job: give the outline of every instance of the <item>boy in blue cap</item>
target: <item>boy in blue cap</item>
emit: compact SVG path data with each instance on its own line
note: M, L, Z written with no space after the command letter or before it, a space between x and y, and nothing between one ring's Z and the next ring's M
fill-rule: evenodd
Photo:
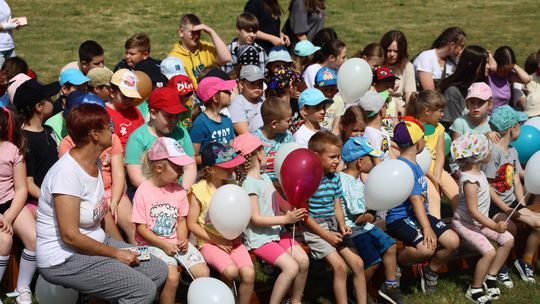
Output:
M314 87L318 89L328 98L332 99L334 102L327 108L324 119L321 125L323 127L337 135L339 131L338 127L339 119L343 114L345 110L344 102L343 102L342 98L334 98L338 92L337 81L337 75L336 71L330 68L326 67L322 67L316 74Z
M500 140L493 145L491 153L491 160L481 168L486 175L490 184L490 193L491 203L489 216L496 221L503 221L507 219L512 211L517 208L512 219L508 223L511 231L515 236L516 230L512 221L519 221L530 227L531 231L527 239L522 258L515 261L514 264L519 273L522 280L529 283L535 283L532 262L533 256L540 243L540 214L534 212L527 208L523 186L519 175L523 170L519 162L517 149L510 146L511 142L517 139L520 133L520 122L529 119L525 113L516 111L506 104L493 110L490 120L493 130L499 133ZM503 266L498 275L498 279L506 288L511 288L513 284L508 274L507 267Z
M326 112L328 106L333 103L332 99L326 97L320 90L314 88L310 88L303 91L300 95L298 102L300 115L304 121L303 125L293 134L295 141L301 145L307 148L308 142L313 135L319 131L325 131L326 129L321 127L321 122L323 122Z
M365 137L351 137L344 145L341 151L342 158L346 165L346 169L339 173L343 192L342 207L345 219L345 224L352 229L351 239L364 263L366 281L368 283L381 262L383 262L386 281L377 293L391 303L403 303L396 275L396 242L388 235L372 224L375 219L374 215L366 211L364 192L365 185L359 179L361 173L369 173L374 166L373 158L382 158L383 152L376 149L369 143Z

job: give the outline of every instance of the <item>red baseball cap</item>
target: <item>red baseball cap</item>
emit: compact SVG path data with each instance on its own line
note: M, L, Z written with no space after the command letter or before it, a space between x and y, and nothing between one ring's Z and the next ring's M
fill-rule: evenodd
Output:
M374 83L386 81L393 81L401 79L395 75L392 71L392 70L387 67L380 66L382 67L376 67L373 71L373 81Z
M169 87L159 87L152 91L148 99L148 107L151 109L155 109L162 110L169 114L179 114L188 111L184 105L181 102L178 95L177 90L173 89Z
M180 96L184 96L186 95L194 92L194 88L191 79L187 76L183 75L178 75L174 76L167 82L167 87L169 87L177 90L177 94Z

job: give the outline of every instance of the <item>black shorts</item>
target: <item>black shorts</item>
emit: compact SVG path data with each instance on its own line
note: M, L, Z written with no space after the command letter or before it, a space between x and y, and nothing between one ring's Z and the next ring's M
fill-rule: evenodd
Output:
M6 210L7 211L11 206L12 202L12 200L10 200L2 204L0 204L0 214L4 214Z
M397 239L402 241L406 246L410 246L415 247L419 243L423 241L424 237L422 233L422 229L416 218L417 217L408 217L397 220L393 222L389 225L387 225L387 233L393 237ZM445 223L431 215L427 215L431 227L436 235L437 239L445 232L450 229Z
M500 213L505 213L505 212L501 210L498 206L493 203L490 204L489 217L492 218L497 214ZM519 202L516 200L510 204L509 207L513 209L516 207ZM521 208L522 209L527 207L521 204L517 208L518 212Z

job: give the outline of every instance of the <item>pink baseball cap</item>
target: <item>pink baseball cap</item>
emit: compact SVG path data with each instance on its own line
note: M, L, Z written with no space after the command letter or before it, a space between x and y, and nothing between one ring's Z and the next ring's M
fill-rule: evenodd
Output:
M468 89L466 99L473 98L477 98L483 100L487 100L491 98L492 96L492 91L489 85L483 82L474 82Z
M172 138L166 137L159 137L153 144L148 152L148 156L150 160L160 160L167 159L175 164L180 166L184 166L189 165L195 163L195 160L186 154L183 149L177 141Z
M209 101L214 95L220 91L224 91L231 90L236 87L236 80L224 80L220 78L211 76L210 77L206 77L201 80L198 85L197 92L197 96L205 103Z
M235 138L233 144L233 148L243 156L249 155L251 153L261 146L269 146L268 144L264 144L258 137L249 133L245 133L240 135Z

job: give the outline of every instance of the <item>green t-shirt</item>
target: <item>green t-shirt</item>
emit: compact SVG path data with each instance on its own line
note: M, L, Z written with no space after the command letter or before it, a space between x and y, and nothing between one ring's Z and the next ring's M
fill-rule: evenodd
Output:
M459 134L460 136L466 133L480 133L484 134L490 132L491 130L489 123L489 116L486 122L485 122L477 126L474 125L467 120L468 116L467 115L463 115L455 120L449 129Z
M53 129L56 141L59 143L63 140L62 139L68 135L67 129L64 118L63 119L62 113L64 112L60 112L46 120L45 124Z
M143 155L151 146L157 138L149 132L147 123L138 128L130 135L125 148L125 164L141 164ZM165 136L175 139L189 156L194 157L194 151L192 142L188 132L178 127L176 127L171 133Z

